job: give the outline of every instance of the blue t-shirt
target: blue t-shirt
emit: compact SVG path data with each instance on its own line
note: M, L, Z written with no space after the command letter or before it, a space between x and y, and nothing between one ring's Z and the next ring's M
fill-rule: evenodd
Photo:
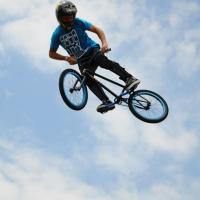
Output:
M89 30L92 26L92 24L84 20L77 18L75 18L74 24L72 29L68 31L69 30L64 29L59 25L55 30L52 35L50 49L56 51L60 45L67 51L70 56L73 56L77 58L75 59L78 59L84 55L89 49L97 47L100 48L99 44L98 44L89 37L88 36L86 32L86 30Z

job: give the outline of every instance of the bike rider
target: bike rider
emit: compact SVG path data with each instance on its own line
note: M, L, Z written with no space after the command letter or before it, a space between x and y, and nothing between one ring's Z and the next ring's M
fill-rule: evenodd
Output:
M49 57L53 59L67 61L71 65L78 64L79 68L82 74L84 69L88 69L94 73L98 66L104 68L113 72L118 75L120 79L126 83L125 88L127 90L135 89L138 85L141 82L130 74L123 68L117 63L109 59L104 55L109 49L107 41L104 32L99 27L84 20L76 17L77 9L73 3L69 1L64 0L59 2L56 8L56 15L59 25L54 31L52 35L49 53ZM103 103L96 108L98 112L111 110L115 108L115 106L109 99L101 87L97 82L92 79L88 77L86 80L86 84L90 89ZM87 35L86 31L96 33L101 42L101 46L93 40ZM68 52L69 56L64 56L57 52L59 45L61 46Z

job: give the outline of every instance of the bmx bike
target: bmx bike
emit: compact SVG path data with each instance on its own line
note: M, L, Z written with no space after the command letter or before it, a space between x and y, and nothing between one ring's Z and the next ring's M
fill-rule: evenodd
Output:
M82 109L86 106L88 98L88 94L87 87L85 81L88 76L93 79L105 90L111 94L114 98L113 104L124 105L128 107L133 115L139 119L145 122L150 123L158 123L164 120L167 116L169 111L168 106L165 100L158 94L152 91L144 89L140 90L134 90L126 91L123 85L117 82L96 73L92 73L88 70L84 68L82 75L75 70L70 68L63 70L60 76L59 81L59 88L62 98L66 105L72 109L77 111ZM122 90L119 95L103 84L103 83L96 79L96 77L103 79L113 84L122 88Z

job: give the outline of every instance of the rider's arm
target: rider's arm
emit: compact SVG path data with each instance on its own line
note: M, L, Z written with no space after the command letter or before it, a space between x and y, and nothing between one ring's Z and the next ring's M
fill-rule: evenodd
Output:
M60 54L55 51L51 50L49 50L49 57L53 59L66 61L71 65L77 64L77 61L74 57L70 56L64 56Z
M63 60L68 62L70 65L77 64L77 62L75 58L71 56L64 56L58 53L57 52L58 49L60 44L59 37L59 36L55 31L52 35L51 40L49 53L49 57L53 59L59 60Z
M98 27L94 25L93 24L89 30L90 31L97 34L97 35L101 41L102 45L101 49L103 53L104 51L105 53L108 48L109 48L108 45L106 37L104 31Z

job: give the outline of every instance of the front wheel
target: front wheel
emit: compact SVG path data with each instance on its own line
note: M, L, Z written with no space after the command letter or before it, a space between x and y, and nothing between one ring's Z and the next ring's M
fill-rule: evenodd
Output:
M59 80L59 87L60 93L64 102L65 102L67 106L74 110L80 110L84 108L87 102L88 98L88 93L87 88L85 84L81 84L83 79L81 75L76 71L72 69L65 69L61 74Z
M139 90L134 92L130 95L130 96L128 100L128 105L131 112L139 119L145 122L152 123L157 123L162 121L167 117L168 113L168 106L166 102L161 96L156 93L152 91L146 90Z

